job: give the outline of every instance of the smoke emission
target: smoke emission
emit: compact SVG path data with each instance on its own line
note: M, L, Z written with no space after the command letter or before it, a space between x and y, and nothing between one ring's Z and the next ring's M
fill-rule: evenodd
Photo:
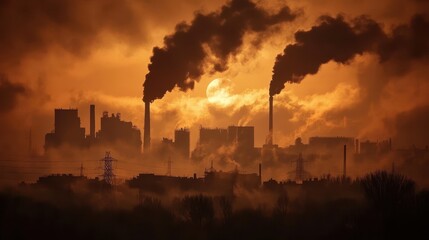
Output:
M239 53L244 41L243 38L248 33L259 33L266 32L270 27L283 22L293 21L297 15L286 6L282 8L275 14L271 14L258 6L250 0L232 0L222 7L220 11L208 13L208 14L197 13L190 24L184 22L177 25L174 34L164 37L164 47L154 47L150 65L148 66L149 72L144 83L144 102L151 101L162 98L167 91L171 91L176 87L183 91L193 88L195 84L205 72L207 67L213 72L221 72L228 69L228 61L238 53ZM253 47L257 48L260 41L252 41ZM208 57L210 52L210 60Z
M321 65L331 61L343 64L348 64L355 56L368 52L377 54L380 58L380 62L384 63L393 59L400 59L404 61L423 58L428 55L429 38L427 29L429 29L429 23L427 16L419 15L415 15L409 24L395 27L390 35L386 34L382 29L381 25L373 20L363 16L354 19L349 22L346 21L343 16L340 15L335 18L328 16L319 17L320 23L307 31L299 31L295 33L295 38L296 42L287 46L282 53L277 56L273 71L272 80L270 84L270 96L280 93L283 88L285 83L299 83L306 75L317 73Z

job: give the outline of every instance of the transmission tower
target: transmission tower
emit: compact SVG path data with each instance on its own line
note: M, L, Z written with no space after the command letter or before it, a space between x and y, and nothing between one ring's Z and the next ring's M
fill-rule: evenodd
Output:
M113 162L118 160L112 158L110 152L106 152L105 155L105 157L101 160L100 161L104 162L104 172L102 176L104 180L107 184L112 185L114 184L114 180L115 176L113 170Z
M300 183L301 182L310 176L310 175L306 170L305 172L304 166L304 162L306 162L308 161L304 161L303 156L302 158L302 153L300 153L297 160L293 162L296 162L296 167L295 171L292 171L292 173L295 173L295 181Z

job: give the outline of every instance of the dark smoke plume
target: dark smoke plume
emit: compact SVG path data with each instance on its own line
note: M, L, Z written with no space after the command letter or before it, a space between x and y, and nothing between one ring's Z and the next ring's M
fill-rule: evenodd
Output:
M429 54L429 16L425 15L415 15L411 20L409 25L405 25L399 26L394 29L391 37L381 47L379 52L382 62L393 58L401 60L417 59L426 58Z
M410 24L396 27L390 36L383 32L380 25L374 21L365 17L359 17L350 22L346 22L342 16L333 17L323 16L320 19L321 23L307 31L299 31L295 33L296 43L288 45L285 49L283 53L278 55L273 70L273 76L270 85L270 95L279 94L284 87L284 83L298 83L308 74L313 74L317 73L321 65L330 61L334 61L338 63L346 64L356 56L365 52L372 52L378 54L382 63L391 59L397 59L406 60L422 58L428 55L429 50L429 22L423 15L415 15Z
M383 33L379 25L375 22L367 18L363 17L355 19L352 24L347 23L341 15L335 18L327 16L322 16L320 25L313 27L308 31L299 31L295 33L296 43L287 46L282 54L277 56L273 71L273 77L270 86L270 96L280 93L286 82L294 83L298 83L308 74L316 74L321 65L332 60L339 63L345 63L351 59L357 54L361 54L376 47L374 44L379 39L383 38Z
M204 73L208 63L212 64L211 71L220 72L227 70L228 66L228 60L239 52L243 44L243 38L246 33L258 33L265 32L270 27L280 23L294 20L297 16L287 7L283 7L277 14L271 14L258 6L250 0L232 0L222 7L220 11L206 14L197 13L190 24L184 23L177 24L175 33L164 38L164 47L154 47L150 65L148 66L149 72L144 83L144 102L151 101L162 98L167 91L171 91L176 87L183 91L193 89L195 82L199 80ZM210 59L206 56L210 53L215 59ZM258 41L252 43L257 48Z
M23 85L15 83L10 82L5 76L0 74L0 114L2 113L6 113L14 109L18 100L18 96L26 94L27 90Z

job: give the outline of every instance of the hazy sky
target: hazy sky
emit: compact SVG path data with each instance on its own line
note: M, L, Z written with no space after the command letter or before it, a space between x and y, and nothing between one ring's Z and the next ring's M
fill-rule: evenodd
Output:
M154 47L165 49L164 36L174 40L173 33L190 30L196 15L213 17L220 24L230 21L233 28L225 31L221 27L214 35L208 27L204 34L197 31L182 44L196 41L202 49L193 47L187 52L174 45L182 55L190 58L201 50L205 57L191 67L199 73L192 79L184 79L186 91L180 91L177 87L152 103L152 140L157 141L164 137L173 137L174 128L191 127L191 148L197 142L199 126L226 127L230 125L255 125L255 145L260 146L264 143L268 126L268 94L276 56L283 53L286 46L298 42L294 35L298 31L307 32L323 23L319 16L326 15L338 20L338 15L357 32L364 32L365 24L361 26L356 22L364 15L379 26L387 41L374 41L382 46L374 50L372 42L358 49L343 61L323 61L315 73L303 75L300 84L286 84L282 92L274 97L274 141L282 146L290 144L299 136L307 143L308 137L317 135L346 136L377 140L393 137L395 146L407 147L413 144L424 146L429 143L429 119L428 44L429 0L387 0L383 1L359 0L256 1L256 8L272 17L242 14L244 21L234 25L237 21L221 14L222 8L249 1L221 1L193 0L173 1L161 0L89 1L63 0L41 0L27 1L8 0L0 2L0 99L1 131L0 152L18 151L28 145L28 132L32 129L34 147L38 152L43 150L44 134L53 130L53 108L78 108L83 126L89 131L89 104L96 104L97 120L103 111L120 112L123 119L132 122L143 131L143 86ZM228 78L218 89L227 100L208 101L206 94L207 86L215 78ZM317 50L300 55L296 63L304 65L319 57ZM172 71L184 62L176 59L171 66L165 65L157 71L171 79ZM318 42L319 37L313 37L310 32L306 44L313 41L315 47L325 48L329 45ZM275 15L286 6L290 10L286 15ZM178 58L178 52L170 55ZM236 42L228 43L230 37ZM190 77L196 74L186 72Z

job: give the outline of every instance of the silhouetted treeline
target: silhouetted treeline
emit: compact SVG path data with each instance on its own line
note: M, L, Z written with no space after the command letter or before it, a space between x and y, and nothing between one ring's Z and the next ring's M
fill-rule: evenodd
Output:
M428 234L427 221L429 214L429 190L417 190L414 181L402 175L383 172L376 172L354 181L343 181L333 180L323 185L302 184L290 189L270 189L264 188L250 192L235 191L234 196L213 196L196 193L188 193L184 195L166 196L132 195L136 192L129 193L124 197L138 199L133 206L98 207L108 202L113 203L126 192L119 193L113 188L103 188L96 192L84 194L98 195L94 201L77 193L73 186L66 192L55 189L38 188L34 186L24 186L25 192L22 188L3 190L0 196L0 239L171 239L396 239L400 238L409 239L422 238ZM56 196L66 194L67 197ZM247 204L243 203L246 198Z

